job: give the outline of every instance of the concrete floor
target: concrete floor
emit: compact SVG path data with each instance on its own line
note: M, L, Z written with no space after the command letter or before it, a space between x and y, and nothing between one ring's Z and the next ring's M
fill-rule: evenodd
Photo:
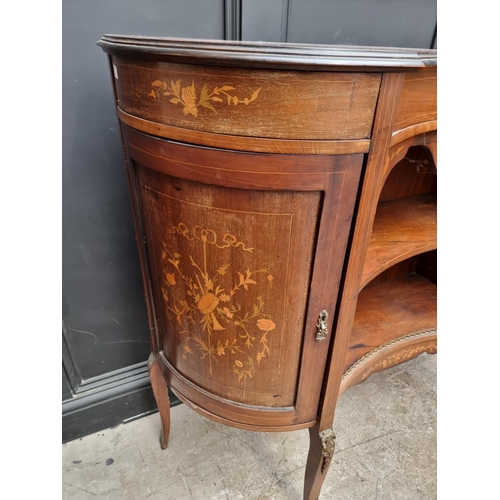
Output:
M155 414L63 445L63 500L107 499L158 500L206 499L253 500L301 500L308 441L308 430L283 433L257 433L235 429L208 420L181 404L173 409L169 447L163 452L158 443L160 428L159 415ZM436 357L425 354L409 362L381 373L372 375L365 383L349 389L339 400L334 428L337 435L337 449L322 490L321 499L349 500L436 499Z

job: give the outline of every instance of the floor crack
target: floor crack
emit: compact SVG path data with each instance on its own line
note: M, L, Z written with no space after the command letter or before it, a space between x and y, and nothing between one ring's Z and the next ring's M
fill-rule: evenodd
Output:
M381 435L359 442L355 444L342 449L336 451L335 454L336 455L347 450L351 449L356 447L370 442L395 433L402 432L402 429L397 430L391 431Z
M78 487L74 485L67 483L63 481L62 483L67 486L74 488L91 495L93 496L97 496L96 494L86 490Z
M218 461L216 459L216 464L219 471L221 475L222 482L224 489L225 494L227 499L229 500L229 498L227 488L223 474Z

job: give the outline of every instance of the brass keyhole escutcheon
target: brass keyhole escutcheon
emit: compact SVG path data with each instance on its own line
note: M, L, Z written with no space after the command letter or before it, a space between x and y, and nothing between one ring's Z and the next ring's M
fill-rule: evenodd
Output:
M324 310L319 314L318 323L317 321L316 340L319 342L323 340L327 337L328 333L328 328L327 324L328 314L326 310Z

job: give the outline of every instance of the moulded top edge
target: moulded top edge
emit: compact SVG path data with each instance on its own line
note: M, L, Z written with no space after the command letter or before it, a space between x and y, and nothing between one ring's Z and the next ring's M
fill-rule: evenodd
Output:
M230 65L248 67L313 70L317 71L337 69L390 70L408 70L437 65L437 50L407 48L304 44L265 42L251 42L151 37L112 35L104 35L97 43L105 52L117 55L193 63L225 66Z

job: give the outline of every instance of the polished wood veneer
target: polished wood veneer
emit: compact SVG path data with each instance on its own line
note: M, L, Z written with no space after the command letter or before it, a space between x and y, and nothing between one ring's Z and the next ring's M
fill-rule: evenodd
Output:
M376 276L390 267L408 258L437 248L437 214L436 195L430 194L403 198L379 203L368 246L361 282L361 287L363 287Z
M311 441L304 482L304 499L317 499L334 452L335 438L332 428L338 395L375 372L403 362L425 352L436 353L436 51L419 50L144 38L108 35L98 42L108 55L120 123L150 323L152 352L149 362L151 380L162 420L161 448L167 447L170 422L167 386L192 409L223 424L256 431L279 431L309 428Z
M380 74L349 73L326 73L318 72L302 73L252 69L207 68L203 66L152 62L132 62L115 57L113 61L114 71L118 75L117 96L120 102L120 109L133 116L157 123L181 128L250 137L289 139L337 139L348 140L369 138L380 80ZM142 98L145 91L150 99Z
M383 345L400 338L420 332L434 330L436 325L436 285L417 274L413 273L366 288L359 296L358 303L344 368L347 371L364 356Z

